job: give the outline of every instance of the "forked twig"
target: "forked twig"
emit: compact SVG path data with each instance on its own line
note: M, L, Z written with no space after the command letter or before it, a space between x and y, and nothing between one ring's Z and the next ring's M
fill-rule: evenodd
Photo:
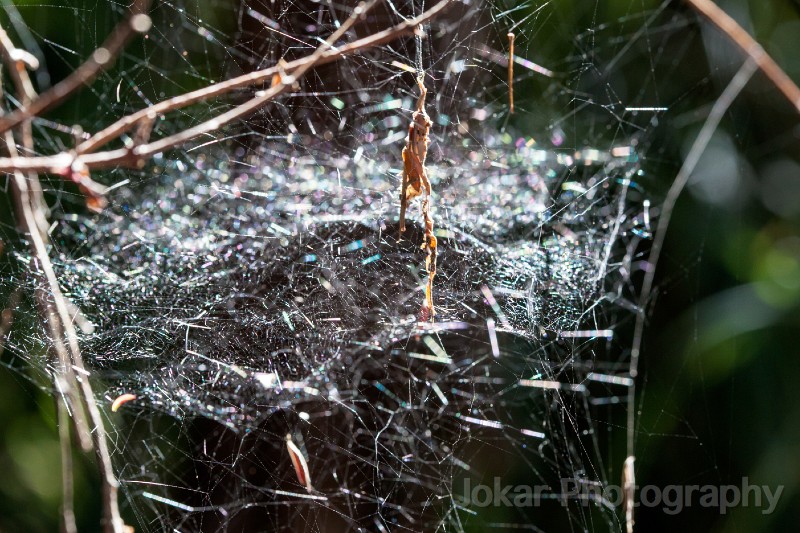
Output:
M86 379L79 383L74 369L83 369L74 328L71 321L72 313L68 302L61 293L46 250L48 240L45 202L38 177L34 172L25 176L16 171L10 184L19 225L30 238L31 251L42 269L33 275L37 277L36 305L49 333L58 363L54 384L61 395L56 398L59 413L67 410L67 403L71 405L72 419L81 448L86 451L95 449L102 480L104 519L109 531L118 531L122 525L117 506L115 480L107 451L104 431L91 387ZM0 27L0 55L7 66L23 109L37 97L26 69L34 64L25 60L25 54L16 49L7 34ZM72 460L63 451L70 448L69 430L59 427L62 455L63 489L62 521L65 532L74 531ZM30 121L25 119L19 127L23 147L28 153L33 153L33 140ZM8 155L17 156L17 149L12 131L7 131L3 134ZM95 427L94 433L89 427L86 412ZM94 446L92 437L99 440ZM65 333L69 342L64 343Z
M282 66L278 65L244 75L178 96L171 98L122 118L95 134L77 147L78 154L86 154L94 151L128 131L136 124L150 114L160 115L181 109L190 105L227 94L235 90L271 82L274 76L284 71L288 72L302 66L309 59L306 57L289 62ZM443 0L417 17L402 22L393 27L333 49L327 47L321 57L316 61L317 65L326 64L414 33L418 26L427 22L437 16L452 3L452 0Z
M102 417L94 399L94 395L88 379L76 380L74 368L85 372L77 341L77 335L69 314L69 307L58 284L57 278L48 254L47 234L39 229L35 221L34 206L39 202L34 199L34 193L28 186L26 178L21 172L15 172L11 184L11 192L14 199L19 226L30 239L31 250L38 263L39 269L36 273L39 280L36 298L38 309L48 330L53 351L57 354L59 372L63 375L67 390L62 392L70 403L79 437L91 438L101 476L104 517L103 531L121 533L123 526L118 509L117 496L117 482L113 472ZM10 132L6 132L6 145L9 151L14 148ZM84 418L87 414L92 426L92 431L87 430L88 425Z
M223 83L173 98L124 118L77 147L76 153L63 152L53 156L10 158L0 158L0 172L11 172L17 170L45 172L68 176L76 164L90 170L123 166L136 167L155 154L180 146L206 133L218 130L229 123L249 116L290 88L300 75L315 66L330 62L414 33L416 27L428 21L452 4L453 0L443 0L423 14L388 29L333 50L328 45L320 52L286 64L283 70L293 78L291 84L283 80L269 89L262 95L215 118L171 136L143 145L94 153L88 152L126 132L144 118L174 110L212 97L230 92L237 88L266 82L281 71L276 67L231 80L236 83Z

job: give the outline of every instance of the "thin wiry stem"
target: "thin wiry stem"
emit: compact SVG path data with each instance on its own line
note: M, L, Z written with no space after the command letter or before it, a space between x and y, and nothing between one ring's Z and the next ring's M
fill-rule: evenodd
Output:
M25 53L16 48L4 30L0 27L0 53L9 70L23 109L33 101L37 96L25 66L36 66L23 60ZM67 353L62 350L57 352L64 374L64 386L60 388L73 406L74 420L81 448L86 451L92 450L91 433L78 391L77 379ZM28 193L27 197L31 202L31 211L40 234L47 242L48 211L39 178L36 173L31 172L26 175ZM22 138L22 146L26 153L33 153L33 138L30 120L25 120L19 127L19 133ZM17 156L17 149L12 132L5 132L7 150L10 155ZM49 306L47 298L40 298L37 293L37 304L42 303L43 316L48 316L54 312ZM56 334L63 329L55 324L51 333ZM70 315L76 314L70 311ZM16 200L22 201L21 197Z
M515 39L515 35L513 32L509 32L507 36L509 43L509 49L508 72L507 81L509 93L509 113L514 114L514 94L513 90L514 72L514 57Z
M67 401L72 408L72 416L80 444L85 451L94 449L98 468L100 472L103 515L103 531L110 533L122 533L124 524L119 513L117 494L118 484L113 472L103 421L89 380L76 378L76 370L86 374L77 340L77 333L71 317L70 306L61 291L48 253L49 239L46 229L46 204L37 175L31 171L26 175L18 170L13 173L11 188L18 224L30 241L32 256L36 258L38 269L34 269L37 280L36 299L37 307L46 327L59 363L54 379L57 388L63 395L59 400L59 410L67 410ZM0 54L6 63L22 104L21 111L37 99L25 63L5 32L0 29ZM74 516L72 490L72 460L62 454L64 502L62 508L62 520L66 531L74 531ZM29 153L33 153L33 141L30 119L26 117L17 124L23 147ZM10 156L17 157L17 148L12 130L3 132L6 148ZM59 433L62 450L70 447L69 432L63 428ZM91 431L87 419L91 422Z
M647 305L651 298L657 265L664 243L674 207L688 180L727 110L757 70L761 70L794 107L800 113L800 89L768 54L758 42L752 37L731 17L710 0L685 0L695 9L727 35L746 54L747 59L715 103L671 187L664 201L656 230L649 260L650 266L645 275L639 300L639 310L635 325L629 374L634 379L638 374L638 366L642 345ZM630 475L633 477L635 397L635 383L628 389L627 453L630 464ZM633 502L626 496L626 527L629 533L633 531Z
M57 278L48 254L46 234L39 231L35 221L32 196L25 177L21 172L13 174L11 192L15 202L18 222L22 230L29 238L33 255L38 263L39 271L37 275L40 288L37 292L37 307L49 331L49 336L59 360L59 371L67 378L68 388L65 394L73 408L72 414L76 419L76 427L86 426L86 422L80 422L79 417L85 408L92 426L91 437L101 475L104 516L103 530L107 532L120 533L124 528L119 512L117 498L117 482L113 472L102 417L94 399L94 394L88 379L75 379L75 369L86 373L78 346L75 328L69 317L69 308L58 284ZM10 150L13 146L13 140L9 140L10 132L6 132L6 145Z

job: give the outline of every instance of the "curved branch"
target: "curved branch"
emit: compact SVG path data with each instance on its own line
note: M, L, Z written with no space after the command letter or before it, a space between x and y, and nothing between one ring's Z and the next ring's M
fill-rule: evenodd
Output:
M792 81L781 67L770 57L759 43L751 36L729 15L710 0L686 0L691 6L716 26L724 33L749 57L755 62L758 67L795 108L800 113L800 88Z

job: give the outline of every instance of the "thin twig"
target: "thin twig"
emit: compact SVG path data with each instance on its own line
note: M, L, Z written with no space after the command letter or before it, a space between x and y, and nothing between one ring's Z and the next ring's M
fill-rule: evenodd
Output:
M646 272L639 299L632 346L629 374L634 379L638 374L638 365L641 353L647 305L653 288L656 269L674 208L679 197L723 117L725 113L756 71L760 69L793 106L800 112L800 89L754 39L731 17L710 0L686 0L691 6L708 19L729 37L747 55L747 59L715 103L671 187L664 201L655 234ZM627 451L626 469L630 460L630 476L633 476L635 413L634 405L636 394L635 382L628 390ZM633 530L633 500L626 495L626 528L629 533Z
M36 292L36 304L50 331L51 337L55 339L53 347L62 372L66 386L61 390L65 401L69 401L73 410L73 419L81 447L85 451L92 451L92 442L87 417L82 405L77 380L69 356L60 340L64 332L57 322L50 322L46 318L55 314L49 298L41 294L43 283L39 283ZM26 182L23 188L18 188L18 194L13 195L17 213L21 213L27 207L33 223L29 231L37 230L38 235L47 242L48 211L39 179L37 173L28 173ZM35 98L36 94L26 69L28 65L20 59L23 55L19 53L4 30L0 27L0 56L6 64L23 107ZM23 146L29 153L33 153L33 140L30 122L26 120L19 126ZM13 157L18 155L17 149L12 132L8 131L3 134L7 151ZM15 185L12 181L12 194ZM31 251L36 256L35 250Z
M152 0L135 0L126 19L118 23L104 43L91 54L89 58L85 61L66 78L43 93L26 107L21 108L0 119L0 133L4 132L41 113L59 104L79 89L89 84L103 71L110 67L125 46L135 34L146 32L150 27L150 18L145 14Z
M0 26L0 57L6 65L11 79L19 96L23 109L37 96L35 90L26 69L39 65L37 60L33 63L23 59L26 52L16 48L4 29ZM21 127L23 140L26 150L30 149L26 155L33 155L32 131L30 121L24 121ZM37 224L41 231L46 231L48 211L46 205L36 205L34 210ZM37 179L29 174L29 185L31 189L41 191L41 187ZM34 194L33 198L39 198L40 194ZM30 139L30 144L25 142Z
M74 424L80 446L85 451L91 451L93 443L75 372L66 349L62 341L63 330L42 282L38 279L36 294L37 309L47 325L51 338L55 339L52 347L59 363L54 380L59 395L55 397L59 414L59 438L62 451L62 481L63 499L61 511L63 530L68 533L75 531L73 496L73 468L71 455L64 455L64 449L71 450L71 444L68 423ZM25 54L16 49L4 30L0 27L0 54L8 68L23 109L37 96L26 68L36 68L35 62L25 61ZM33 215L32 219L39 235L47 240L47 208L37 173L28 173L27 178L28 193L24 195L18 186L15 198L18 213L25 211ZM26 120L18 127L26 153L33 153L33 138L30 120ZM4 132L7 150L11 156L17 154L12 132ZM72 406L73 417L66 417L61 414L69 412L68 404ZM31 203L26 206L25 198Z
M250 73L166 100L122 118L91 137L77 147L78 154L86 154L92 152L128 131L136 124L151 114L159 115L178 110L193 104L230 93L238 89L259 85L270 82L276 74L280 74L281 70L288 72L301 67L308 61L306 57L289 62L282 66L276 66ZM404 36L414 34L418 26L426 23L438 15L451 4L453 0L443 0L417 17L405 21L393 27L341 46L325 50L320 58L316 61L316 66L336 61L342 58L376 47Z
M89 452L92 448L91 431L87 422L87 417L83 409L78 386L71 358L63 341L63 328L51 298L46 295L47 280L37 279L36 296L35 300L37 308L47 328L53 344L52 348L59 364L58 368L64 375L67 386L60 391L73 408L73 418L82 449ZM10 189L19 226L31 237L31 251L36 260L30 263L40 262L38 241L46 242L46 233L38 229L35 205L45 200L35 199L36 195L28 184L25 177L19 172L15 172ZM6 149L13 154L17 152L11 131L4 134ZM49 265L49 256L46 263Z
M119 513L117 499L117 482L113 473L103 421L94 399L94 394L88 379L75 380L74 369L85 370L77 343L77 334L69 318L68 305L58 285L56 274L47 252L47 242L36 226L32 205L33 201L24 176L19 171L13 174L11 193L15 200L18 222L25 234L29 236L33 255L38 263L41 289L37 290L37 307L49 331L50 340L60 362L59 371L67 377L69 386L65 392L73 408L72 414L78 428L86 426L86 422L80 422L84 408L92 425L91 437L101 476L104 523L103 530L107 532L120 533L123 525Z
M704 16L730 38L748 56L755 62L757 66L800 113L800 89L788 76L755 39L751 36L729 15L710 0L686 0L692 7Z
M515 34L510 31L507 35L509 42L508 78L509 102L509 113L514 114L514 101L513 84L514 76L513 72L514 66L514 54Z
M133 153L139 158L146 158L169 149L186 144L187 142L205 134L218 130L235 121L249 117L279 95L287 91L309 70L318 64L328 49L351 28L354 23L368 10L376 4L378 0L373 0L368 4L361 3L354 8L350 17L322 44L310 55L305 58L300 65L293 69L284 69L284 73L279 75L279 81L273 85L261 95L210 120L154 142L132 149Z

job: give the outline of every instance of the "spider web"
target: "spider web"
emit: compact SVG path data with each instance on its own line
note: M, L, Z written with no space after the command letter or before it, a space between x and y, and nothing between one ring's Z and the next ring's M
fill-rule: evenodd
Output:
M58 182L51 183L56 263L63 289L88 320L80 342L102 406L128 392L138 398L106 416L126 520L141 531L346 531L478 531L496 529L625 531L624 514L617 502L565 498L562 479L594 487L619 484L628 430L631 331L653 218L650 199L660 194L642 167L665 152L654 135L662 103L678 96L660 94L655 80L676 70L674 35L687 21L664 2L621 12L576 11L559 3L465 2L425 27L425 38L408 37L313 70L293 92L250 119L191 146L159 155L141 171L117 170L96 176L110 187L108 208L100 215L83 214L78 193ZM154 28L79 98L93 110L88 118L74 110L34 122L41 150L69 147L72 122L98 129L122 115L194 88L307 55L347 17L352 5L295 1L233 2L158 2L152 11ZM410 205L408 231L399 239L397 218L402 148L417 97L415 75L424 71L432 128L427 168L433 184L432 210L439 250L434 323L419 321L426 277L418 203ZM38 42L52 72L97 46L122 9L78 2L62 12L76 28L88 17L97 22L71 49L41 38L34 13L62 14L58 5L7 10L21 41ZM504 485L548 486L534 506L481 506L464 489L499 480ZM253 97L245 90L158 120L153 136L174 133ZM430 4L386 1L346 35L351 41L420 13ZM7 349L46 377L55 371L43 356L48 340L34 329L9 339ZM307 459L313 491L301 486L287 450L288 434ZM509 115L507 32L516 32L515 114ZM24 246L17 247L7 280L31 289ZM642 69L639 86L614 81L623 69ZM562 34L587 16L586 34Z

